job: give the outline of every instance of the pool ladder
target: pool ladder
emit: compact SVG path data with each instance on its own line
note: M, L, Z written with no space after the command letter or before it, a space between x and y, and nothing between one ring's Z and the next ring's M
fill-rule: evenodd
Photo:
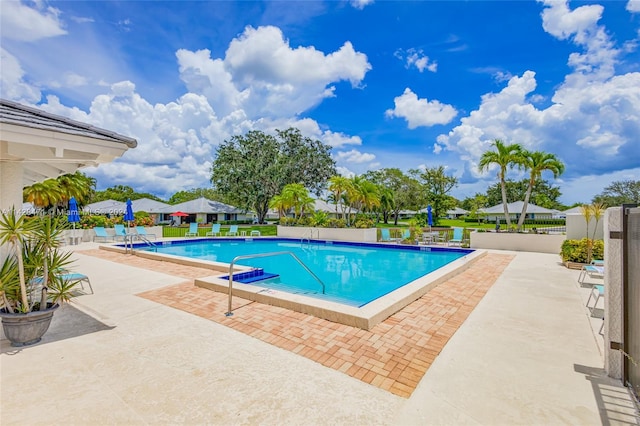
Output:
M127 244L129 244L129 249L132 255L133 253L133 248L134 250L133 243L134 237L141 241L143 241L146 245L152 247L156 253L157 251L157 245L151 241L146 237L143 235L138 235L140 234L136 235L125 235L124 238L125 250L125 254L127 254L128 253Z
M234 257L230 264L229 269L228 311L225 314L225 316L233 316L232 307L232 298L233 276L233 268L234 264L237 260L253 258L257 258L284 255L290 255L315 279L319 282L322 288L322 294L325 294L325 285L319 277L315 274L291 251L281 251L277 252L261 253L255 254L241 255Z
M314 228L310 228L312 229L309 229L308 237L306 233L301 237L301 243L302 243L306 240L309 245L311 241L312 238L313 240ZM317 229L317 237L319 240L320 236L320 231L321 230Z

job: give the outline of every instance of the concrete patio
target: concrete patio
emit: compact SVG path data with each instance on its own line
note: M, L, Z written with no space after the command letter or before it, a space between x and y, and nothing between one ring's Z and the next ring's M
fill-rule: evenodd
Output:
M598 332L602 319L592 318L585 304L590 291L577 285L578 272L560 266L558 255L521 252L496 252L513 258L437 355L410 394L403 397L225 325L223 312L213 312L211 320L137 295L184 284L196 272L184 270L169 274L81 253L98 247L93 242L70 247L77 252L74 269L89 274L96 294L79 296L56 313L50 330L39 344L24 348L12 348L6 340L1 340L1 390L0 421L1 425L64 424L351 424L414 425L431 424L638 424L638 417L626 389L603 373L603 341Z

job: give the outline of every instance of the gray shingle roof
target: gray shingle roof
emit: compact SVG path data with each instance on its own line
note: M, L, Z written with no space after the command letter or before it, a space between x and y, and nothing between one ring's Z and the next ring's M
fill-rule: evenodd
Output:
M239 214L244 212L238 208L216 201L214 201L201 197L200 198L171 206L165 208L164 213L170 213L180 211L186 213L222 213Z
M57 132L90 137L113 142L123 143L132 148L137 147L137 141L132 138L124 136L114 132L83 123L64 117L46 112L39 109L30 107L8 100L0 99L0 122L44 130L49 130Z

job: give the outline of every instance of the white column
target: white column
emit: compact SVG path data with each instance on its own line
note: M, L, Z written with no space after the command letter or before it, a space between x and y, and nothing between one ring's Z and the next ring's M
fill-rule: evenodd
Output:
M23 173L23 168L21 163L15 162L6 162L0 161L0 209L6 211L14 207L18 210L22 208Z

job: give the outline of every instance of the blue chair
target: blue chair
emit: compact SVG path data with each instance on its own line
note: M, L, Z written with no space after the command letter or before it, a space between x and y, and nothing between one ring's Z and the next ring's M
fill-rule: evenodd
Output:
M226 234L228 236L237 236L238 234L238 225L230 225L230 229L229 230Z
M84 286L83 282L87 283L91 291L91 294L95 294L91 284L88 276L84 274L62 270L58 273L56 273L56 278L62 281L66 285L73 285L80 284L84 291ZM44 283L44 278L41 276L32 279L31 282L34 284L39 285Z
M151 238L155 240L156 239L156 235L151 233L147 233L144 227L142 226L136 226L136 231L138 235L144 237L148 239Z
M214 223L212 226L211 231L207 232L206 235L207 236L220 236L221 230L220 232L221 225L218 223Z
M93 238L94 243L98 237L104 240L105 243L108 240L113 240L113 236L109 235L104 227L99 227L97 226L93 229L96 234Z
M453 234L452 238L448 240L448 245L456 245L461 246L464 240L463 238L464 228L460 227L453 227Z
M197 222L193 222L191 223L190 224L189 231L185 233L185 237L196 236L198 236L198 224Z
M125 226L122 224L114 224L115 236L116 240L120 239L124 240L127 234Z
M381 232L381 237L380 241L383 242L395 242L399 239L393 238L390 236L390 232L388 228L383 228L379 231Z

